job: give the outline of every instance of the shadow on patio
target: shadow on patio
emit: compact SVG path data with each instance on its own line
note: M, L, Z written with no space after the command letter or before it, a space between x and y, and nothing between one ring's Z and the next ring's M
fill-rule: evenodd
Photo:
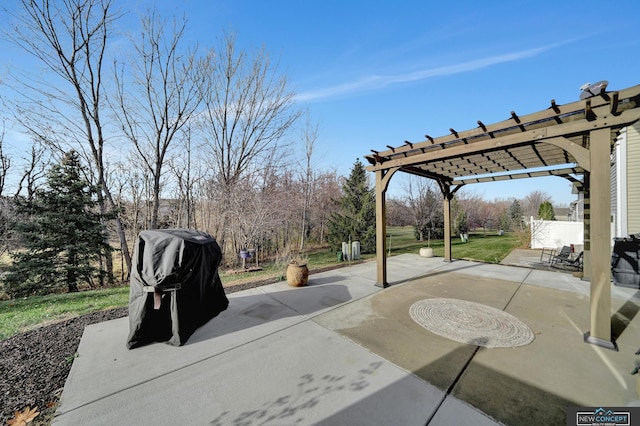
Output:
M570 406L622 406L638 403L636 376L630 374L636 362L635 352L640 344L640 321L636 318L640 307L640 292L621 290L613 300L613 322L619 353L584 343L583 334L589 327L589 309L588 284L569 275L503 266L475 264L475 268L467 268L467 261L457 261L438 270L371 296L370 300L354 302L370 310L366 321L354 323L342 318L347 326L340 326L341 319L334 312L330 321L320 316L316 321L331 327L377 354L496 419L508 425L565 424L565 409ZM527 324L535 334L535 339L527 346L490 349L456 342L434 334L415 322L409 314L409 306L425 298L454 298L484 304L507 312ZM582 291L567 291L567 280L575 280L570 284ZM539 280L545 281L545 287L534 284ZM558 289L552 287L557 279Z

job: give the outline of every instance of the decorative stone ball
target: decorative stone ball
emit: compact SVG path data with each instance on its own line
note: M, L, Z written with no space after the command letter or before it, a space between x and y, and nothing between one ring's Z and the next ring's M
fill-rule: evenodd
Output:
M429 247L423 247L422 249L421 247L419 253L421 257L425 257L428 258L433 257L433 249Z

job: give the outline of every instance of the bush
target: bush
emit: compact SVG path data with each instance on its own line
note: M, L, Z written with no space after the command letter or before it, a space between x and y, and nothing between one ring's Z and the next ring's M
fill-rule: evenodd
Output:
M526 226L523 230L519 230L515 231L515 234L518 240L520 249L521 248L529 248L531 244L531 234L530 227Z

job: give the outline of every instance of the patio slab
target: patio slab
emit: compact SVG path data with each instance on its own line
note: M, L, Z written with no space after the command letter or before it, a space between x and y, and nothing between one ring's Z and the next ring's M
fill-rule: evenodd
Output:
M375 286L376 265L373 261L312 275L307 288L290 288L285 282L229 294L230 308L196 331L184 347L175 347L159 343L127 351L128 322L126 318L93 325L86 328L60 402L53 425L172 424L216 425L229 424L281 424L420 425L477 424L481 425L564 424L564 409L571 405L637 405L636 376L629 374L639 357L634 354L640 345L640 300L635 289L612 289L612 317L619 353L583 343L582 335L589 327L588 284L570 275L513 266L490 265L467 261L443 262L443 258L426 258L408 254L389 258L389 281L396 284L384 289ZM456 342L434 334L415 322L409 314L409 307L418 300L437 297L461 299L503 310L527 324L535 332L535 340L524 347L488 349Z
M503 266L502 279L494 278L496 269L482 265L471 267L465 262L454 263L435 272L355 302L349 309L360 313L358 321L348 319L348 312L340 319L337 312L330 316L318 316L317 321L359 343L384 358L408 370L452 396L487 414L492 418L509 425L550 424L565 424L565 408L572 406L622 406L638 404L637 376L629 374L640 358L634 354L640 345L640 322L637 315L640 305L637 290L614 288L612 299L613 330L616 334L619 352L612 351L584 343L582 334L589 329L589 307L588 284L572 275L521 268L526 274L514 274L513 269ZM527 346L490 349L458 343L432 333L415 322L409 315L409 307L418 300L435 297L452 298L480 303L506 311L528 325L535 334L535 340Z

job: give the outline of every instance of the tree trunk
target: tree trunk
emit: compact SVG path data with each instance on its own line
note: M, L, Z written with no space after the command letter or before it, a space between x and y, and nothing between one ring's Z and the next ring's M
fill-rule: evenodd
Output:
M74 252L70 251L68 255L68 264L66 278L69 293L75 292L79 291L77 284L77 276L75 268L77 267L76 262L76 257Z

